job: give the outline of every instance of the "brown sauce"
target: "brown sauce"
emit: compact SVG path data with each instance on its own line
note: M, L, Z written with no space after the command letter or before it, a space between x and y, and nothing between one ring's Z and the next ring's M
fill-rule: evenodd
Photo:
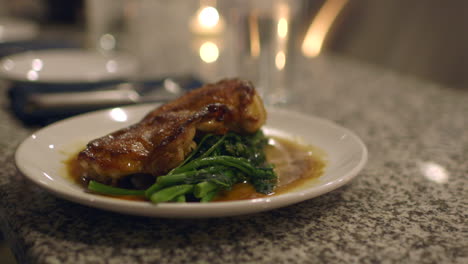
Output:
M254 188L249 184L245 183L241 183L234 186L231 190L223 192L214 200L219 201L228 201L250 199L260 198L284 193L300 187L322 175L326 164L323 155L321 151L311 146L303 145L295 141L283 138L275 137L270 137L270 143L265 150L267 156L267 160L275 165L275 171L278 176L278 183L276 189L273 193L267 195L256 192Z
M275 165L275 171L278 175L278 181L276 189L273 193L267 195L256 192L254 188L248 183L235 184L231 190L221 192L215 199L215 201L229 201L251 199L259 198L276 195L290 191L303 186L310 181L316 179L322 175L326 164L323 153L319 150L311 146L301 144L293 140L276 137L270 137L270 144L265 148L267 160ZM81 177L81 168L78 163L76 157L78 155L73 155L66 163L67 176L73 181L83 186L87 186L87 181ZM142 200L142 197L122 197L120 196L115 198L130 200Z
M82 169L79 165L77 158L78 154L74 154L70 159L65 162L66 166L67 175L72 181L81 185L86 188L88 182L83 178L80 176L84 173L82 173Z

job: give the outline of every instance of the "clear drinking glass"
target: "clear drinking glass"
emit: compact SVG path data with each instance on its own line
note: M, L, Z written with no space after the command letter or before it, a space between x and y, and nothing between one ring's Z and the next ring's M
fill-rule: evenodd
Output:
M300 13L303 0L201 0L197 1L175 0L86 0L100 7L101 16L91 13L91 21L95 28L91 32L95 43L99 44L100 49L107 47L126 48L136 56L140 65L139 79L160 78L178 75L190 75L195 76L205 82L214 82L220 79L237 77L252 81L268 104L286 103L291 95L292 80L291 75L294 55L298 49L295 42L298 32L295 25L301 17ZM117 42L113 47L111 34ZM108 28L111 33L107 33L103 28ZM107 2L107 10L102 2Z
M127 16L127 35L132 51L136 56L140 64L139 77L143 79L154 79L180 75L189 75L194 76L206 82L213 82L229 76L226 66L228 61L224 48L224 21L216 8L216 2L211 1L161 0L122 0L127 2L127 11L133 15Z
M232 34L229 45L236 56L233 56L238 75L243 78L252 80L267 104L280 104L287 103L291 94L290 89L293 83L291 76L293 61L297 49L296 40L300 32L295 27L301 17L300 9L303 2L299 0L255 0L247 1L239 0L229 1L222 1L222 9L228 18L228 29Z

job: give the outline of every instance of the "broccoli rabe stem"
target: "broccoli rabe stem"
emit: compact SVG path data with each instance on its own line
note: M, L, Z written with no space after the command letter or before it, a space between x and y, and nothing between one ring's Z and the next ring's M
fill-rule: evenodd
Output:
M204 136L198 144L197 146L187 158L180 164L175 168L171 170L168 174L169 175L173 174L178 168L184 165L192 159L199 151L199 150L206 140L211 137L215 135L212 134L208 134Z
M219 185L209 181L205 181L195 185L194 190L194 192L193 192L196 198L201 198L205 196L209 193L219 189L220 188Z
M200 199L200 202L209 202L213 200L216 196L218 194L219 190L216 190L208 193Z
M157 203L171 201L175 199L177 197L184 194L189 193L193 190L194 185L188 184L184 184L180 185L177 185L165 188L156 192L151 195L150 199L153 203Z
M200 159L206 157L212 153L226 138L227 134L224 135L214 144L205 152L199 157Z
M163 176L159 176L154 184L148 188L145 192L146 197L150 198L153 193L165 187L178 184L185 183L192 177L198 174L203 173L215 173L221 170L223 168L218 166L219 167L210 167L202 169L196 171L196 170L187 171L175 174L168 174Z
M107 195L131 196L144 196L145 194L145 190L126 189L122 188L114 187L99 183L95 181L91 180L88 185L88 189L94 192Z
M186 202L186 198L185 194L181 195L180 195L173 199L175 200L172 201L177 202L181 203Z
M249 164L247 160L243 158L238 158L230 156L216 156L212 157L208 157L194 160L195 161L190 162L183 166L178 169L178 172L182 172L189 171L196 169L200 167L218 165L222 165L235 168L248 175L252 175L255 171L255 167Z
M157 178L156 183L151 186L146 190L145 194L149 199L153 193L165 187L177 184L182 183L189 177L194 175L198 172L194 171L188 171L184 173L183 173L161 176Z

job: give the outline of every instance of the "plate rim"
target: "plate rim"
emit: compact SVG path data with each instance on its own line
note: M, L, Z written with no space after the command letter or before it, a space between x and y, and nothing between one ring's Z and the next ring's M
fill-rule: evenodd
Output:
M296 111L281 108L271 107L267 107L267 112L280 112L283 114L293 114L302 118L312 119L345 132L358 145L361 155L359 161L353 168L334 180L320 186L319 190L313 190L316 188L309 188L299 191L289 192L269 197L246 200L217 202L218 203L186 203L182 204L172 203L151 204L139 201L134 201L118 199L84 192L78 196L58 190L49 184L45 183L38 178L29 174L35 174L34 169L28 168L21 160L21 156L28 144L32 143L34 135L40 134L54 127L62 126L90 116L108 113L112 108L86 113L62 120L40 129L30 135L20 143L15 152L14 156L16 165L19 171L30 181L47 191L66 200L91 207L123 214L136 215L150 217L173 218L197 218L220 217L242 215L260 212L295 204L307 200L314 198L339 188L345 185L355 178L364 167L368 160L368 149L362 140L352 131L330 120ZM139 105L122 107L124 109L128 109L133 108L132 111L142 111L144 109L157 106L159 104L143 104ZM153 209L148 211L134 210L135 205L142 209L149 208ZM230 209L238 208L240 206L244 206L240 213ZM113 207L117 204L121 204L124 207L117 209ZM195 212L197 214L186 214Z
M17 83L22 83L30 85L42 85L46 84L59 85L68 85L101 83L126 80L136 72L138 67L136 58L127 53L121 52L105 55L97 51L95 51L77 48L59 48L55 49L29 50L9 55L0 59L0 78ZM92 55L94 54L104 59L125 59L126 63L130 64L133 70L118 74L107 74L104 76L99 76L91 78L76 78L76 77L68 79L54 80L50 78L34 80L30 80L17 74L11 74L11 72L1 67L8 59L12 59L26 57L32 55L44 56L44 54L54 54L57 53L62 53L70 55L72 53L79 53Z

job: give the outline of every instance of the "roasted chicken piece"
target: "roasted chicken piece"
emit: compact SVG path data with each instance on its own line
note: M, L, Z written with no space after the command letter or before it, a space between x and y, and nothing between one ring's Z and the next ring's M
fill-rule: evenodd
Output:
M117 185L119 180L126 176L140 173L158 176L168 172L182 162L195 147L194 137L196 133L205 132L223 134L232 131L240 133L251 133L257 131L264 123L266 119L266 113L261 99L256 92L252 84L246 81L231 79L207 85L189 92L177 99L161 106L149 113L138 123L89 142L86 148L78 154L78 163L81 168L81 177L112 185Z

